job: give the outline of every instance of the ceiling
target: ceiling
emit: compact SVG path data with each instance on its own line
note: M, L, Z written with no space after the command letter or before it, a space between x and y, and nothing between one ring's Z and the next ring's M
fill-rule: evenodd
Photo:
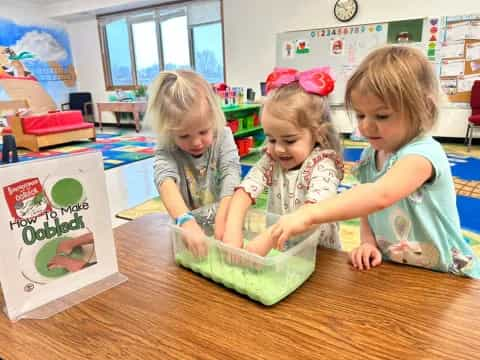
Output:
M18 0L15 2L23 4L47 5L57 4L64 3L69 1L71 0Z
M89 9L85 9L85 11L80 11L75 6L72 13L65 12L64 5L71 4L73 0L0 0L0 2L10 1L16 5L19 5L25 7L31 6L36 7L41 7L48 6L53 11L50 15L51 19L66 21L67 23L94 17L102 14L128 10L146 6L154 5L172 1L173 0L129 0L127 3L120 1L118 5L108 5L102 4L102 0L97 2L98 8ZM62 9L61 14L55 14L55 8L57 5ZM74 0L80 3L82 3L82 0Z

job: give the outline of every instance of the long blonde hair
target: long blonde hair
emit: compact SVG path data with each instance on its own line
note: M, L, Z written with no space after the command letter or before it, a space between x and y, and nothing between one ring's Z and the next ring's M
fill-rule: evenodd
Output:
M282 86L270 92L264 103L264 110L276 117L290 122L302 128L309 129L317 143L324 149L331 149L341 155L341 148L339 136L335 128L332 123L328 101L327 97L308 93L300 86L298 82L294 82L287 85Z
M148 90L149 98L147 107L146 118L149 123L157 133L159 145L169 148L174 146L172 132L181 126L182 121L187 113L194 111L196 106L200 109L200 102L205 100L208 107L209 113L212 117L212 121L215 135L222 130L226 123L225 117L218 103L212 88L205 79L195 72L187 70L179 70L177 71L162 71L151 84Z
M439 85L432 66L422 52L416 49L405 46L385 46L370 53L362 62L346 84L345 103L348 110L353 110L352 97L352 91L357 91L375 96L386 105L399 112L404 112L411 128L411 139L430 130L437 121L439 109Z

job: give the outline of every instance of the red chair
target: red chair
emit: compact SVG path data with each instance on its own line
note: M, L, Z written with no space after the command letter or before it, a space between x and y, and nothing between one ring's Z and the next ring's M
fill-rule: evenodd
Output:
M468 146L467 151L470 151L471 144L473 135L473 131L478 128L480 130L480 81L476 80L472 86L470 103L472 112L471 116L468 119L468 123L465 141L466 143L468 140Z

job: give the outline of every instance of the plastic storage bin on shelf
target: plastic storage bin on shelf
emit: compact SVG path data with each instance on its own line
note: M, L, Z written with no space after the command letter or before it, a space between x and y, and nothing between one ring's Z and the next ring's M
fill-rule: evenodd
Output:
M235 141L236 144L238 149L239 155L241 157L249 154L250 150L253 146L254 144L254 140L252 136L249 136L249 137L237 139Z
M266 305L272 305L280 301L302 285L307 278L313 273L315 266L317 242L315 236L305 237L298 237L292 240L295 245L283 252L272 250L267 256L263 257L250 253L243 249L234 248L214 239L213 234L214 212L203 209L199 209L193 212L195 217L207 236L204 240L208 246L208 255L202 258L196 257L188 248L184 241L182 229L170 223L170 231L175 260L179 264L238 292ZM253 209L247 213L244 228L244 236L247 242L278 220L276 215ZM231 259L235 259L232 263Z

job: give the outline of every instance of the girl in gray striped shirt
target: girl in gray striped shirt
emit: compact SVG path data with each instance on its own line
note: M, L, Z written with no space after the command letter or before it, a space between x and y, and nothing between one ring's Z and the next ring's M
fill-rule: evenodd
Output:
M231 130L225 126L225 117L209 84L199 75L192 71L181 70L161 72L150 86L147 113L148 121L152 124L158 135L158 145L155 153L154 170L155 182L162 200L169 214L188 235L187 244L192 253L202 256L206 254L205 234L190 211L208 205L215 211L215 237L221 240L223 236L226 216L234 189L240 183L240 163L238 153Z

